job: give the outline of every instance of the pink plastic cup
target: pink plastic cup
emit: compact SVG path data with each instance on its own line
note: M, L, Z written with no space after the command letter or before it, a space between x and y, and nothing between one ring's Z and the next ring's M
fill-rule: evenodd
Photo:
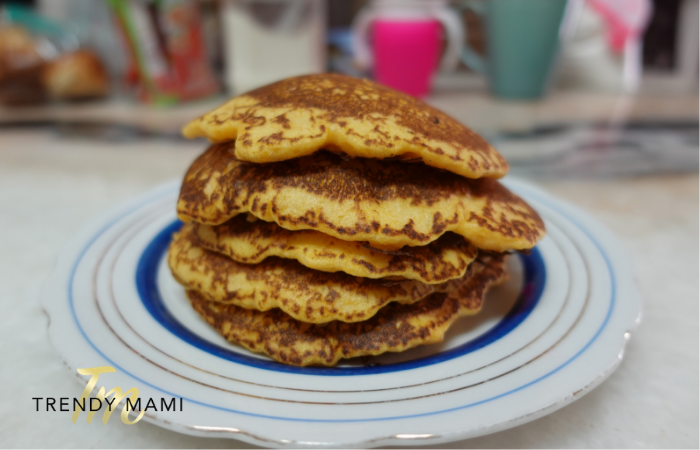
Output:
M422 98L428 94L433 76L436 71L439 61L441 24L436 20L428 18L422 21L398 21L378 19L372 23L372 44L375 61L374 68L375 79L385 85L416 97Z
M370 0L368 4L357 14L353 23L353 50L356 64L363 69L372 68L376 80L385 85L417 97L425 97L429 92L433 76L440 65L443 70L454 70L459 62L464 40L464 30L460 16L453 10L449 8L447 0ZM443 30L448 41L440 62L441 36Z

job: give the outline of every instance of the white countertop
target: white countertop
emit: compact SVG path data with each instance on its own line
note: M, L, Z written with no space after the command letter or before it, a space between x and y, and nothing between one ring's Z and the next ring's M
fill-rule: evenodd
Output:
M204 149L203 143L154 140L114 143L86 139L64 138L40 129L5 129L0 131L0 322L0 340L2 400L0 404L0 447L248 447L238 441L198 438L176 434L143 422L129 428L119 421L71 424L71 412L36 412L32 397L78 397L81 389L74 376L63 365L47 339L47 318L39 304L41 288L53 269L58 252L76 230L93 217L165 181L181 177L193 158ZM550 415L527 424L491 435L440 447L699 447L698 338L698 178L696 174L603 180L550 181L538 184L555 195L583 208L617 234L632 256L644 304L643 323L630 339L623 364L607 381L580 400Z

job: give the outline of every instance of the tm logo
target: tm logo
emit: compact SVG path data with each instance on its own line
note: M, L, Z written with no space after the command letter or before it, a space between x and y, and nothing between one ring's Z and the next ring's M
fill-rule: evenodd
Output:
M100 410L104 404L108 405L103 414L102 423L107 423L117 405L126 400L121 413L121 419L124 424L132 425L140 421L147 411L176 411L176 398L172 398L168 401L164 398L160 398L160 409L153 398L149 398L142 410L138 387L133 387L125 392L119 387L115 387L106 393L104 386L100 387L96 395L92 398L90 395L97 384L100 375L105 373L116 372L115 368L108 366L96 367L76 370L82 375L91 376L79 399L73 398L72 411L72 423L76 423L81 413L87 411L86 422L91 423L96 412ZM58 398L60 404L56 405L56 398L48 397L31 398L36 401L36 410L38 411L41 400L46 400L46 411L56 411L57 405L60 411L70 411L69 397ZM140 411L134 420L129 419L130 411ZM179 397L179 411L182 411L183 401Z

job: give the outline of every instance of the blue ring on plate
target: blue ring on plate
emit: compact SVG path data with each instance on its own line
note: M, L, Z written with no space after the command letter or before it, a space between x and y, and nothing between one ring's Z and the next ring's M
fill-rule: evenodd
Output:
M218 357L241 364L271 371L311 375L337 376L364 375L393 372L413 369L439 363L459 357L484 347L502 338L523 322L533 310L539 301L545 286L546 274L544 262L537 248L533 248L529 255L519 254L524 270L524 283L520 295L507 315L495 326L484 334L455 348L433 355L399 363L374 366L348 367L299 367L286 365L278 362L264 360L240 354L205 340L193 333L175 318L165 306L157 284L157 272L161 261L165 256L174 232L178 231L183 223L177 220L159 232L145 249L138 262L136 273L136 286L142 302L152 317L173 334L193 346Z

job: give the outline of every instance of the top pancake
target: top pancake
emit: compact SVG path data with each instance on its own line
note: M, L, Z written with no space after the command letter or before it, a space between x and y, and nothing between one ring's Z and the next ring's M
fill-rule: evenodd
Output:
M461 235L478 248L496 251L530 249L544 234L544 225L537 213L522 200L493 179L472 180L421 164L361 158L344 158L327 152L276 163L256 164L239 161L222 145L213 145L193 163L184 179L177 208L181 220L216 225L223 223L240 213L248 212L262 220L273 222L289 230L312 229L346 241L368 241L372 246L387 249L427 245L449 231Z
M493 177L500 178L508 172L508 165L503 157L476 133L440 111L414 98L371 82L338 74L319 74L286 79L239 96L188 124L182 131L187 138L203 136L214 142L228 142L232 152L239 160L260 163L276 162L311 154L321 149L345 153L351 156L383 159L387 158L418 159L428 165L444 169L469 178Z

